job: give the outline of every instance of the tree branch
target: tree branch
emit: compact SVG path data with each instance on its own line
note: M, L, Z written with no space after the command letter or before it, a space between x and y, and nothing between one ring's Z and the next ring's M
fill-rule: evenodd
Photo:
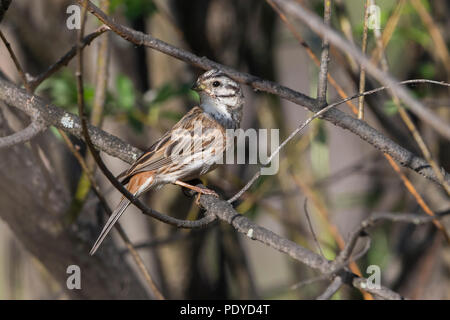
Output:
M326 104L327 86L328 65L329 61L329 42L326 36L324 36L322 44L322 48L320 68L318 80L317 95L317 100L320 105ZM324 0L324 21L325 25L330 26L331 18L331 0Z
M331 283L321 295L316 298L316 300L328 300L340 289L343 284L343 281L341 277L340 276L336 276Z
M17 144L26 142L30 140L43 131L48 127L38 119L33 119L31 123L27 127L20 131L5 137L0 137L0 148L10 147Z

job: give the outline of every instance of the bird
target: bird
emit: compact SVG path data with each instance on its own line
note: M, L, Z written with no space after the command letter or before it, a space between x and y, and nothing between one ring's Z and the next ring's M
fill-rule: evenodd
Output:
M167 184L175 184L195 191L199 194L209 194L217 196L217 194L212 190L191 185L186 182L199 177L215 169L219 164L224 154L228 149L230 144L227 143L227 130L235 130L240 128L244 105L244 95L240 84L218 69L212 69L199 76L191 89L197 92L200 98L200 103L183 116L174 126L154 143L126 170L116 177L135 198L150 190L156 190ZM94 255L107 235L126 210L130 204L129 199L123 197L111 215L90 251L90 255Z

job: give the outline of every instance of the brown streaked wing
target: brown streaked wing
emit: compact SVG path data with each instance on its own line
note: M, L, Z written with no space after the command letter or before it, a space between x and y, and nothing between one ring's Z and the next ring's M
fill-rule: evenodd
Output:
M178 169L181 167L173 162L173 151L183 150L185 144L191 140L189 140L172 138L172 132L177 129L186 129L192 133L195 121L202 121L202 123L206 123L206 127L213 125L215 121L204 115L202 110L198 107L194 107L191 111L186 114L170 131L165 134L157 141L125 172L119 176L122 180L122 183L126 183L129 179L129 178L138 173L148 171L156 171L159 169L166 168L169 172L171 168ZM196 141L203 141L202 146L197 150L204 150L209 147L205 146L205 142L213 143L216 146L209 146L216 150L217 148L217 139L210 139L202 140L194 136L194 142L190 147L191 152L195 151ZM183 158L179 158L179 161L183 161ZM163 170L164 173L168 173L167 170ZM175 157L180 157L178 153Z

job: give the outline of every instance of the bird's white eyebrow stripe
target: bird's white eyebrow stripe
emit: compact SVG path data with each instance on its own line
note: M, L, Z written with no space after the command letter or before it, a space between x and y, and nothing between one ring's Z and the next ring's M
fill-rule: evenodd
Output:
M216 97L224 98L228 98L236 96L236 94L234 93L230 94L226 94L220 95L216 95Z
M228 78L229 77L225 74L221 72L217 73L214 73L210 75L203 77L202 80L207 80L213 78L219 78L224 77Z

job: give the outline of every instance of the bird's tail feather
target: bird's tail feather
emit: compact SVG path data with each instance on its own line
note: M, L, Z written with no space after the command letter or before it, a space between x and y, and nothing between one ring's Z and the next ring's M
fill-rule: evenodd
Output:
M130 204L130 202L127 198L123 198L108 220L99 236L92 248L90 252L90 255L94 255L97 250L109 232L115 224L120 218Z

